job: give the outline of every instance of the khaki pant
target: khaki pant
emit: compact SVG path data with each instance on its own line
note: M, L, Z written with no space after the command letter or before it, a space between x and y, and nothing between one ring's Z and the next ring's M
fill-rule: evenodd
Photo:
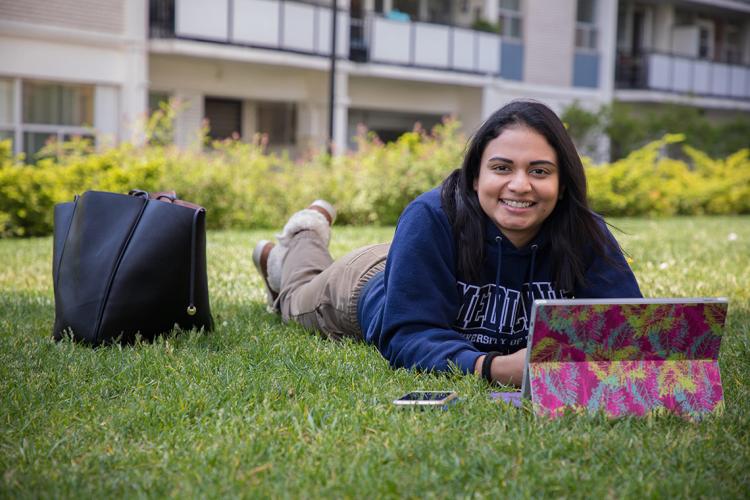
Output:
M334 262L326 245L313 231L302 231L294 236L289 244L282 270L281 289L276 305L279 309L284 322L295 321L308 329L320 332L326 336L335 339L346 337L362 340L363 335L357 320L357 305L363 286L371 277L385 268L386 258L390 244L377 244L355 250Z

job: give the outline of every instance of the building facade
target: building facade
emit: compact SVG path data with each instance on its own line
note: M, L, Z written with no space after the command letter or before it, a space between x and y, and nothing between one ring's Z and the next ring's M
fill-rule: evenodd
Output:
M558 112L575 101L593 110L614 100L650 105L663 102L679 102L717 112L750 111L750 2L735 0L693 1L637 0L340 0L335 17L330 0L303 1L277 0L0 0L0 138L12 138L15 151L33 155L50 136L63 139L72 135L94 135L99 143L139 139L148 111L160 100L174 98L180 110L175 123L175 141L185 148L195 144L206 121L214 138L233 136L252 141L260 133L265 134L270 148L298 153L327 144L329 131L330 59L334 16L337 29L332 138L336 151L347 148L361 123L387 141L412 128L417 120L427 129L447 115L458 117L468 134L493 111L513 98L528 97L545 102Z

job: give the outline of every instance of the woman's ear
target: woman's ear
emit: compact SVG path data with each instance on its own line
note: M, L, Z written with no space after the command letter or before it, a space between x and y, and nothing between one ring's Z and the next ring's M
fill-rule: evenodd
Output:
M559 190L558 199L558 200L562 200L565 190L565 186L563 185L561 185Z
M478 186L478 176L474 178L473 183L473 189L476 193Z

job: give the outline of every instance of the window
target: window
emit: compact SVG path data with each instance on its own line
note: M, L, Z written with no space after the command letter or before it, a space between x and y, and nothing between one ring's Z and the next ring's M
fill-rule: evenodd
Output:
M65 84L45 81L0 78L0 140L12 139L14 153L25 153L27 162L33 162L37 157L39 150L49 142L69 140L74 137L93 137L92 129L94 113L94 86L90 85Z
M731 25L725 25L724 37L721 60L731 64L741 64L741 39L739 26Z
M148 111L150 115L155 111L159 110L161 103L169 103L170 97L170 93L164 92L153 91L148 93Z
M419 0L393 0L392 5L393 10L399 11L409 15L410 19L415 20L419 20Z
M205 117L208 121L209 127L209 136L213 139L239 138L242 134L242 101L233 99L211 98L205 98Z
M707 19L697 19L695 23L698 29L698 58L710 60L714 58L714 51L715 29L714 22Z
M0 126L7 125L12 125L13 121L13 92L14 88L13 81L11 80L0 79Z
M64 85L52 83L31 81L24 81L22 90L23 96L23 122L30 124L63 125L84 127L93 125L93 96L94 90L92 86L84 86Z
M281 102L258 102L256 107L257 113L256 117L257 129L259 133L267 135L269 146L286 146L296 144L297 112L295 103Z
M14 102L13 98L14 86L14 82L11 80L0 79L0 141L8 139L13 140L14 136Z
M500 0L498 11L498 22L500 30L500 34L505 37L520 39L522 36L522 25L521 0Z
M595 0L577 0L577 10L576 29L575 42L576 48L595 50L597 47L597 37Z

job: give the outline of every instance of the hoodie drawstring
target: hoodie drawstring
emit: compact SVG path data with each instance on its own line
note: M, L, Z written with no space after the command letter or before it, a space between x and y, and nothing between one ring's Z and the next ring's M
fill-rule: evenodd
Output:
M535 260L538 248L538 244L533 244L531 247L531 258L529 271L528 290L528 300L524 301L526 306L527 326L531 319L531 308L534 300L533 291L533 285L535 266Z
M500 286L500 278L502 259L502 236L496 236L495 240L498 246L497 267L496 271L495 284L496 290L499 290Z
M500 291L500 280L502 260L502 236L496 236L495 240L498 246L497 262L497 266L495 280L495 289L496 297L499 297ZM497 333L500 334L502 325L498 320Z

